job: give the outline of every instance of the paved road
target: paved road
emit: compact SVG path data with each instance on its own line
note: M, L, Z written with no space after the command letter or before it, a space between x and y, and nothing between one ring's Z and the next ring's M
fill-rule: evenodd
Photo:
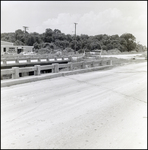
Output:
M117 55L101 55L101 57L113 57L125 59L129 59L133 58L140 59L146 59L143 57L137 57L143 55L141 54L120 54L122 55L119 54Z
M113 69L86 73L82 74L73 75L35 82L1 88L1 148L7 148L11 149L16 148L23 149L21 148L29 149L27 148L42 149L64 149L68 148L73 149L108 149L117 149L121 148L125 149L130 148L137 149L147 148L147 64L145 63L134 64L117 67Z

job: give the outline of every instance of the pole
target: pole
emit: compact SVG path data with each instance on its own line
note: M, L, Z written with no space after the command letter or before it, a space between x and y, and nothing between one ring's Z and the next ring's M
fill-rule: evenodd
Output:
M28 27L27 26L23 26L24 30L24 32L25 34Z
M75 25L75 55L76 53L76 24L78 23L74 23Z
M24 30L25 42L26 44L26 30L29 28L27 26L23 26Z

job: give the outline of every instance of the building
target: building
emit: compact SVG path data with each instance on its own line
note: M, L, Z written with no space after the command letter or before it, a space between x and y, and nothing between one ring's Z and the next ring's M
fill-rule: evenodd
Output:
M27 52L25 53L30 52L32 52L33 48L33 46L23 46L25 45L21 46L17 46L15 45L14 47L14 44L10 42L5 41L1 41L1 55L6 53L11 54L9 53L14 54L18 54L22 52Z

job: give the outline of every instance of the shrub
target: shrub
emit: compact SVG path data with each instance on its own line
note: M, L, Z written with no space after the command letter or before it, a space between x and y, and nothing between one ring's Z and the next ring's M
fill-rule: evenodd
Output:
M47 54L51 53L51 49L50 51L48 48L42 48L40 49L36 50L38 51L34 51L40 54Z

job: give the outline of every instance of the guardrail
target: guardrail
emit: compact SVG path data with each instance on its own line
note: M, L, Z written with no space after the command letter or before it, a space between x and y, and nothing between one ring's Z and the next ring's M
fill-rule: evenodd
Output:
M56 63L51 65L36 65L32 67L26 67L22 68L16 67L12 67L12 69L5 69L1 70L1 79L3 79L3 75L12 75L11 78L14 79L18 79L20 77L20 73L23 75L21 75L22 77L30 74L27 73L32 72L34 72L35 77L36 76L41 75L41 71L44 70L51 70L52 73L56 73L60 72L60 69L64 69L65 68L70 71L78 69L84 69L90 67L88 68L92 67L108 65L112 65L112 60L92 60L94 61L90 61L84 62L86 61L80 62L70 62L67 64L60 64Z
M53 58L15 58L17 59L12 58L6 59L2 58L1 60L1 64L2 68L4 66L19 65L22 64L26 64L41 63L45 63L52 62L56 61L55 62L65 61L69 61L72 59L69 57L57 57L59 58L55 57Z

